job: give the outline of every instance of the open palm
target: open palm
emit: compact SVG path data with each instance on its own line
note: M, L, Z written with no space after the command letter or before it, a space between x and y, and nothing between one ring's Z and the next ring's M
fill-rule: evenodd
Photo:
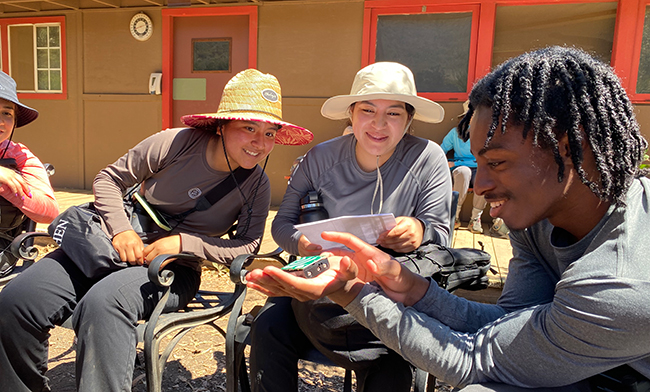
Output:
M326 296L344 288L349 281L355 280L358 268L348 258L329 257L330 269L311 279L306 279L284 271L276 267L270 266L266 267L262 270L258 269L250 272L246 275L247 286L257 290L269 296L290 296L301 301L312 300Z

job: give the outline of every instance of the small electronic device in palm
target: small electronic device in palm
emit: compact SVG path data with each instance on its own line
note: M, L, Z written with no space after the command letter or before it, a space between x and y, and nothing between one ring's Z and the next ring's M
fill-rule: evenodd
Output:
M305 278L313 278L330 268L328 259L326 257L318 256L309 256L300 258L292 262L281 268L283 270Z

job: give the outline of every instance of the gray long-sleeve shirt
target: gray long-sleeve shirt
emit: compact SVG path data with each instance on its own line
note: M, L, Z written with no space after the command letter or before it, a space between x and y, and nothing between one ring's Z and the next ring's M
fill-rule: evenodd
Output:
M498 382L524 387L551 387L571 384L620 365L628 364L646 377L650 377L650 244L647 237L650 221L650 180L643 178L634 181L627 195L625 207L612 207L595 228L579 242L566 246L566 232L542 221L525 230L510 232L514 252L503 293L496 305L478 304L452 295L432 283L424 297L411 308L391 301L376 286L368 285L345 309L390 347L417 366L454 385L463 385L482 382Z
M343 216L370 214L377 178L377 171L365 172L358 165L355 155L356 138L351 133L319 144L308 152L293 174L278 212L273 222L272 233L274 240L289 253L298 254L298 243L301 233L293 227L298 222L300 200L308 191L317 190L320 194L330 218ZM451 197L451 179L445 155L439 145L427 140L406 134L398 144L393 154L380 168L383 184L383 204L381 212L392 213L396 216L409 216L417 218L424 223L424 233L422 243L433 242L444 245L448 243ZM379 208L379 193L377 193L374 208L375 213Z
M149 137L131 149L114 163L101 170L94 181L95 206L102 216L111 236L132 228L124 211L122 196L129 187L142 182L145 198L160 211L170 215L183 213L196 205L196 198L208 192L228 176L230 172L220 172L211 168L206 157L208 142L214 133L189 127L164 130ZM192 212L173 232L181 235L181 251L191 253L208 260L228 265L238 254L254 252L263 234L270 203L270 186L268 178L260 166L256 166L254 172L240 185L241 191L235 189L205 211ZM241 232L248 218L248 208L242 193L252 204L251 221L245 236L233 240L219 238L237 221L237 231ZM259 189L254 191L259 182ZM255 191L258 195L253 199Z

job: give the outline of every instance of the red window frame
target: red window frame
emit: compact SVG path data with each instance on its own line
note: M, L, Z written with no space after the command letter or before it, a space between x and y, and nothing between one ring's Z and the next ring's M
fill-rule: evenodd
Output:
M610 0L477 0L473 1L463 0L369 0L365 2L362 58L360 63L364 66L374 62L374 50L376 39L376 31L377 15L396 13L449 12L465 12L478 8L477 18L473 18L472 37L468 81L468 90L466 94L432 93L422 93L421 95L437 101L454 101L466 99L473 83L490 71L491 66L497 6L536 5L605 2L614 2ZM650 94L636 94L636 87L646 6L650 6L650 0L618 0L611 63L616 70L633 103L650 103ZM478 27L475 31L474 23L478 23Z
M467 91L462 93L452 92L423 92L418 95L437 101L458 101L465 100L476 78L477 60L477 50L479 30L480 7L478 3L472 4L435 4L431 1L399 1L366 1L364 13L364 28L362 54L362 67L375 62L375 56L377 32L377 23L379 15L412 14L428 14L472 12L472 20L468 69Z
M0 19L0 30L2 54L2 70L9 75L9 61L8 26L12 25L25 24L59 23L60 27L61 61L61 74L62 92L40 92L18 93L18 99L39 99L60 100L67 99L67 73L66 50L66 39L65 16L49 16L47 17L8 18Z
M646 103L650 102L650 93L637 93L636 90L641 52L646 7L650 7L650 0L626 0L619 2L619 15L617 15L617 25L626 26L625 30L621 31L621 35L625 35L625 40L621 39L621 44L617 52L620 53L620 59L617 63L613 64L622 80L630 98L633 103Z

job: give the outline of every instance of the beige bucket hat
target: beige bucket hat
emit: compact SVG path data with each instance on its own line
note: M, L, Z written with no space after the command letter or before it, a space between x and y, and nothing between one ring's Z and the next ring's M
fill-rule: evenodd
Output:
M348 109L351 104L356 102L380 99L400 101L412 105L415 109L414 119L431 123L440 123L444 118L444 109L437 103L428 99L418 96L413 75L410 69L401 64L393 62L378 62L369 65L360 70L356 75L353 82L350 94L331 97L321 106L321 113L324 117L337 120L342 119L347 119L349 115Z
M15 127L18 128L28 124L35 120L38 116L38 111L19 102L16 89L16 81L7 74L1 71L0 72L0 98L8 100L16 105L16 123Z
M280 84L273 75L263 73L255 69L247 69L235 75L225 86L219 106L216 113L195 114L183 116L181 120L185 125L196 128L202 128L214 126L218 119L253 121L263 121L282 126L276 134L275 143L285 145L303 145L313 141L313 134L306 129L282 120L282 100Z

